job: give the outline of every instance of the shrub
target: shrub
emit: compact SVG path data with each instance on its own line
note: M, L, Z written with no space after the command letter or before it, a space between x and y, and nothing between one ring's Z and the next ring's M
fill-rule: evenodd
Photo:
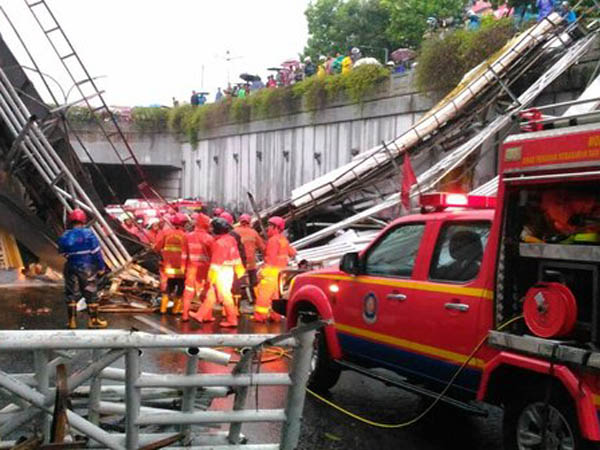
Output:
M456 30L445 35L431 38L424 42L418 61L416 72L416 83L419 90L426 92L432 92L439 95L444 95L454 88L466 73L502 48L511 37L516 33L511 19L494 20L489 19L483 21L481 27L476 30Z
M364 101L366 97L374 92L381 82L389 77L389 71L381 66L370 64L358 66L347 74L341 75L345 89L345 91L349 98L355 102L359 103Z
M93 121L94 117L93 113L89 108L77 106L73 106L67 110L67 119L70 121L84 123Z
M150 131L164 131L167 129L168 115L168 109L155 107L136 107L132 109L132 119L134 126L143 132Z

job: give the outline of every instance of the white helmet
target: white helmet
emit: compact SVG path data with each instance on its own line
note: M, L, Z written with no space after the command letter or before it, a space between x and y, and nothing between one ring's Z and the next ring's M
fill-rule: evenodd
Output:
M307 63L311 62L311 58L310 56L306 56L304 59L304 62Z
M321 55L319 57L319 61L326 61L327 58L325 57L327 56Z
M351 50L351 54L356 55L360 53L360 49L356 47L353 47Z

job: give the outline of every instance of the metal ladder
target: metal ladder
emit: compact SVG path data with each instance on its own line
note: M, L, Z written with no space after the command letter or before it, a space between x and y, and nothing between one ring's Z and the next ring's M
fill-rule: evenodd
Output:
M94 80L89 73L47 4L45 0L23 0L27 6L57 55L82 99L92 113L93 118L115 154L142 197L147 200L156 199L166 203L165 199L148 183L147 178L139 162L112 112L104 100ZM114 128L114 131L108 131L103 124L102 117L108 117ZM92 105L93 99L98 99L101 105L97 106Z
M10 152L11 159L16 159L24 155L29 161L68 212L76 208L82 208L91 219L89 225L96 233L100 241L101 247L107 263L113 270L123 267L133 260L121 242L70 170L48 141L37 121L20 98L16 90L3 70L0 70L0 118L14 138Z
M3 236L0 233L0 269L3 270L8 269L8 264L4 242Z

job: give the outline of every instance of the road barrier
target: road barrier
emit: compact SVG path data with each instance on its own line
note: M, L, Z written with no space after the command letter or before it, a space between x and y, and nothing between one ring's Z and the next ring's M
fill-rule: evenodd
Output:
M99 446L112 449L171 448L177 443L195 448L244 448L278 450L293 450L298 444L306 384L308 379L315 332L324 323L316 322L296 328L285 335L159 335L121 330L25 331L0 331L0 351L33 352L33 373L9 373L0 369L0 386L9 396L9 403L0 407L0 438L5 438L34 420L39 420L40 443L66 443L75 448L79 438L87 437L88 443L81 441L83 446ZM288 386L285 409L245 408L250 387ZM274 345L294 349L289 372L275 373L255 373L260 361L255 358L266 348ZM247 445L241 431L244 422L282 422L280 443L259 443ZM149 364L149 349L172 351L186 359L183 373L151 373L140 370ZM198 373L199 361L229 366L231 354L213 347L240 349L241 358L230 372L222 373ZM124 418L124 431L112 433L100 419L109 415ZM233 395L233 405L231 411L209 410L212 400ZM229 431L214 431L215 424L229 424ZM2 439L0 448L11 448L16 442ZM124 360L124 368L110 367Z

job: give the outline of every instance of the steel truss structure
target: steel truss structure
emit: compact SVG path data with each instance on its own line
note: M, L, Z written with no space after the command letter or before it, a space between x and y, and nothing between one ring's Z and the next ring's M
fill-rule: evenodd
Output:
M435 189L441 179L453 169L460 166L468 157L480 149L483 143L512 124L519 112L524 110L554 81L592 48L597 39L597 34L593 33L581 39L574 41L566 34L556 36L546 43L545 50L559 46L565 46L567 50L562 52L562 56L545 72L522 94L510 106L506 111L491 122L482 130L417 177L419 192L414 188L410 195L411 199L416 199L421 192L425 192ZM357 223L365 220L400 203L400 193L395 193L377 204L348 218L292 243L298 249L305 248Z
M324 323L314 322L295 329L284 335L159 335L121 330L41 331L0 331L1 351L34 352L34 371L29 373L8 373L0 369L0 387L9 394L12 402L0 409L0 436L4 437L25 424L41 416L44 439L48 443L51 435L63 439L71 428L71 435L76 433L103 447L118 450L127 449L171 447L177 442L197 448L242 448L242 423L247 422L279 422L283 424L280 443L243 445L246 449L291 450L297 447L315 332ZM254 357L266 347L274 345L294 349L289 373L254 373L255 366ZM274 386L279 385L289 387L285 409L245 409L250 387ZM140 371L145 359L151 349L178 352L185 357L185 373L149 373ZM212 349L217 346L244 349L241 358L230 373L198 373L198 362L205 361L227 366L232 354ZM124 417L125 433L111 433L102 427L101 415L116 415ZM232 411L212 411L208 409L213 399L234 395ZM221 423L230 423L229 432L217 432L206 427ZM193 427L203 425L202 432L193 438ZM109 367L123 359L125 369ZM76 368L68 377L64 366ZM11 446L13 442L1 441L0 446ZM153 432L143 431L151 425Z

